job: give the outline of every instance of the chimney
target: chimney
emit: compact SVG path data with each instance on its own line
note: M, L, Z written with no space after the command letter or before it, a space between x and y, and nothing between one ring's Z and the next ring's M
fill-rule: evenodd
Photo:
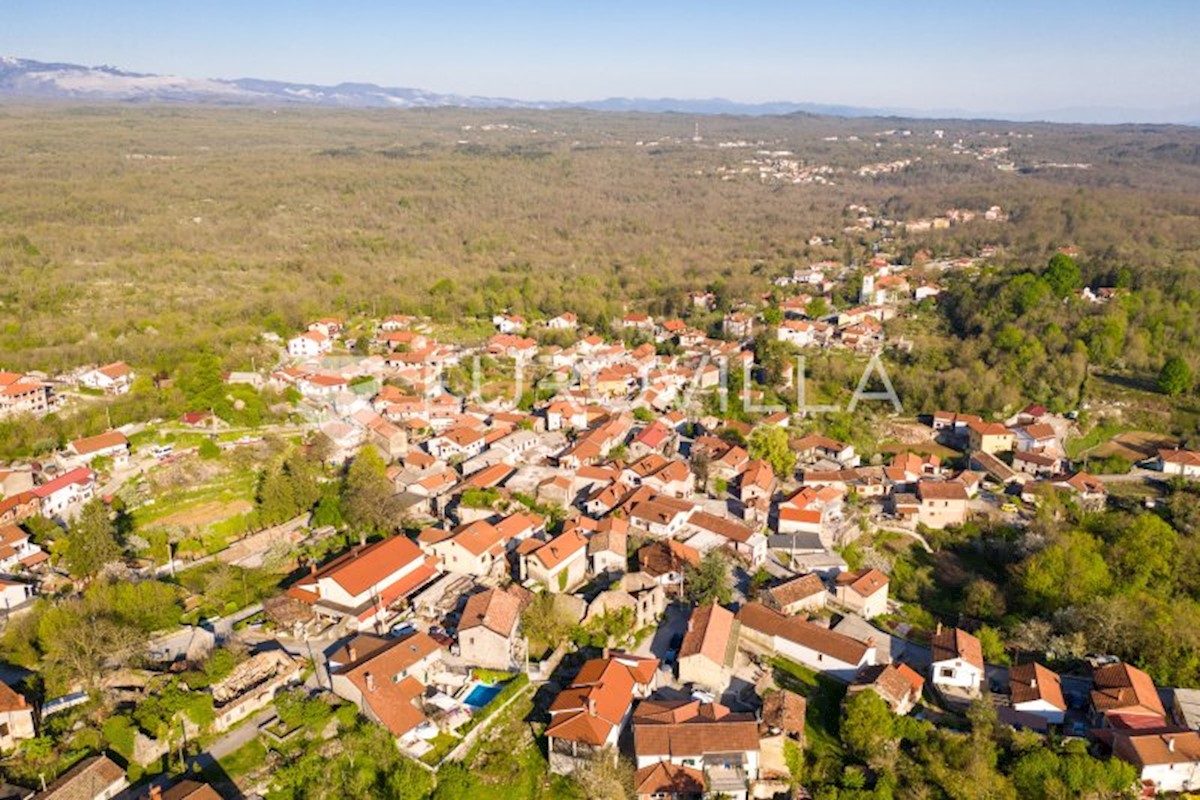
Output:
M1034 678L1031 678L1030 683L1031 688L1037 688L1037 681L1036 677L1032 677Z
M315 561L310 563L310 575L316 575L318 570L317 565Z
M939 620L936 627L935 635L940 635L942 632L942 624Z
M367 691L373 693L375 690L375 684L373 675L369 672L365 672L364 675L364 680L366 685Z
M162 791L161 786L156 784L150 787L149 796L150 800L162 800Z
M1175 738L1171 737L1172 738L1167 738L1167 747L1169 752L1175 752L1176 747L1176 743Z
M358 654L356 646L352 644L348 646L348 654L350 662L354 662L358 660Z
M591 716L596 716L596 702L594 698L590 697L587 700L587 713Z
M610 650L607 646L603 648L602 654L602 658L605 660L609 659L610 655Z

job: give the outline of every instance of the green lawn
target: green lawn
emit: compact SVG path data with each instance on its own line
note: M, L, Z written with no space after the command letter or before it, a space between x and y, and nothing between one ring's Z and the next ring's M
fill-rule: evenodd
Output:
M233 779L243 776L263 764L269 749L259 738L255 738L232 753L217 762L226 775Z
M1121 433L1135 429L1131 426L1110 422L1098 423L1082 437L1068 439L1065 444L1067 455L1072 458L1078 458L1085 452Z
M806 667L783 657L775 657L770 660L776 682L780 687L804 695L808 703L806 718L806 739L810 747L827 747L841 751L838 733L841 703L845 693L845 686Z
M421 757L421 761L430 766L436 766L458 745L461 740L460 738L441 730L431 742L433 749Z

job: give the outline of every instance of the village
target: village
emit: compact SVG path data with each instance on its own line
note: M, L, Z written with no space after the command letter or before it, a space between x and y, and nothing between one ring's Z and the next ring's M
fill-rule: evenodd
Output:
M856 306L832 302L847 269L836 262L815 263L775 282L776 295L734 306L698 328L691 316L715 314L716 297L705 288L688 295L689 313L669 320L628 312L603 333L587 330L570 310L536 322L508 312L494 315L490 335L476 346L440 339L429 320L400 314L369 321L321 318L277 344L281 361L268 370L222 378L294 397L282 434L309 448L317 437L327 474L377 459L386 476L391 527L318 557L296 558L300 549L336 536L307 512L239 538L204 561L258 565L282 547L294 568L282 589L256 602L154 634L141 663L56 697L39 696L29 675L0 663L0 752L18 749L98 693L117 703L144 703L164 676L190 675L224 651L237 652L237 663L209 684L171 688L188 696L205 695L211 718L183 722L184 738L205 743L183 772L142 769L174 761L175 737L139 731L127 753L97 752L43 786L0 786L0 798L137 797L204 800L228 795L231 784L199 769L241 748L296 734L284 706L300 694L349 706L384 731L404 756L430 771L464 756L518 697L533 698L550 772L568 776L606 758L632 763L637 797L804 797L790 770L828 699L876 694L891 712L954 727L980 699L992 705L1004 726L1081 742L1096 754L1129 763L1147 795L1200 789L1200 690L1158 686L1137 666L1099 652L1079 671L1061 675L1038 662L989 664L974 626L940 622L924 631L889 592L890 574L861 555L860 538L878 531L928 549L927 537L983 517L1025 526L1049 492L1097 510L1109 503L1108 478L1086 473L1067 453L1075 417L1032 403L1018 409L949 409L900 421L906 446L867 452L827 434L819 411L770 407L752 376L762 372L761 333L793 354L836 351L868 358L907 343L885 336L885 323L939 298L938 274L972 267L984 254L914 267L878 258L861 267ZM233 431L205 407L168 422L201 444L174 447L129 426L70 442L50 458L0 469L0 613L11 626L41 597L66 597L77 587L36 541L34 519L69 527L96 499L111 506L130 486L219 442L218 454L253 447L267 432ZM136 372L120 361L54 377L0 372L0 417L43 416L94 397L129 392ZM1200 453L1172 445L1145 457L1132 471L1139 480L1200 479ZM135 583L205 568L167 547L166 560L125 568ZM977 216L1002 222L1005 213L994 207L897 225L940 227ZM792 391L805 379L787 362L776 391ZM1079 293L1087 302L1105 303L1116 290L1098 286ZM262 774L241 789L252 797L270 784ZM857 225L877 224L864 206L851 209Z

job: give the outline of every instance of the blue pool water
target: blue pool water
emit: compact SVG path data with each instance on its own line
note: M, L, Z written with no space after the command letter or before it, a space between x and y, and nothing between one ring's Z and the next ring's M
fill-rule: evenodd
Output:
M464 703L474 708L482 708L492 701L495 697L502 690L502 686L498 685L491 685L483 683L477 683L464 698Z

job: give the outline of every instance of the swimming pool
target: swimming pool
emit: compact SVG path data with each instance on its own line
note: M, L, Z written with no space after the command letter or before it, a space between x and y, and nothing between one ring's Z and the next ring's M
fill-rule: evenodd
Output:
M479 682L474 685L462 701L467 705L477 709L482 708L492 701L502 690L502 686L498 684L490 684Z

